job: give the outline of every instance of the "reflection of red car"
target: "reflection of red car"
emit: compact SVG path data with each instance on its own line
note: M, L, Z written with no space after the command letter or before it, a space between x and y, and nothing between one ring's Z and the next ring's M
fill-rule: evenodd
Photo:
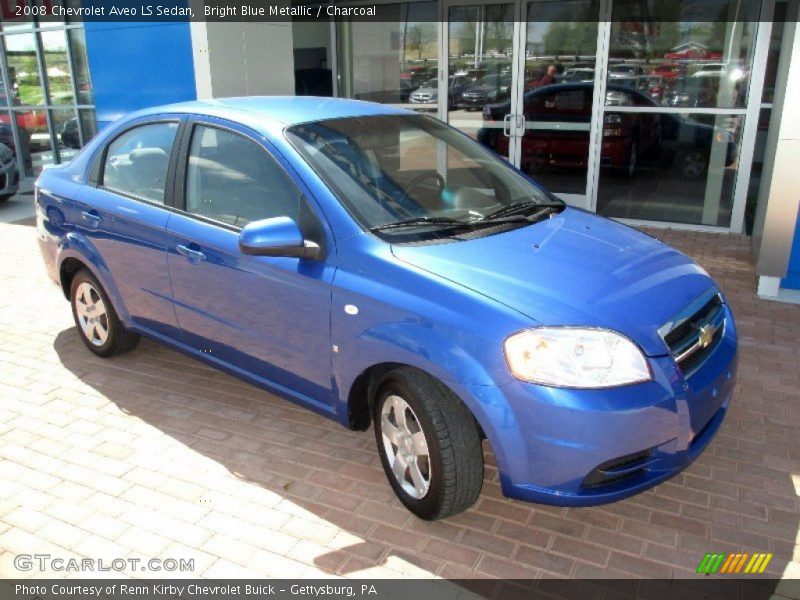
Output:
M29 110L24 112L15 112L18 126L22 129L32 130L41 129L46 129L47 125L47 118L45 112L40 110ZM5 123L6 125L10 124L10 118L7 113L2 113L0 116L0 122Z
M673 80L680 76L680 69L678 64L674 63L662 63L650 72L651 76L661 77L667 80Z
M532 173L546 166L585 168L588 164L593 84L575 83L539 87L524 94L524 114L526 121L526 131L522 139L521 167L525 172ZM601 160L603 166L625 169L630 176L634 173L639 157L660 140L660 122L658 115L633 113L608 114L604 124ZM607 105L653 107L653 102L644 95L629 88L609 84L607 91ZM508 153L508 139L497 129L484 128L479 134L479 140L502 155ZM486 106L483 119L501 123L510 110L510 103Z

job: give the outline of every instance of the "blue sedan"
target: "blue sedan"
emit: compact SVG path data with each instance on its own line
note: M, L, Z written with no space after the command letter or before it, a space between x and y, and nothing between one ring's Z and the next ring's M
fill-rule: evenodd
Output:
M341 99L252 97L176 104L135 113L103 130L68 164L46 170L36 184L37 234L47 270L70 301L78 333L89 350L105 358L132 351L143 334L357 430L374 429L378 451L390 484L403 504L422 519L440 519L467 509L480 494L484 469L482 439L493 449L504 493L513 498L562 505L590 505L618 500L648 488L678 473L698 456L720 428L735 385L737 338L730 307L710 276L685 255L625 225L569 207L482 146L434 118L387 106Z

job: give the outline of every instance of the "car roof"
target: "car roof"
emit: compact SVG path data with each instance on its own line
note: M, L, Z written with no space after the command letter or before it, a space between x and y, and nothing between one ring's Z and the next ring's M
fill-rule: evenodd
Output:
M302 123L339 118L381 115L416 114L412 111L381 104L348 99L307 96L248 96L192 101L150 108L137 114L141 115L174 112L212 116L250 123L259 122L265 128L289 126Z

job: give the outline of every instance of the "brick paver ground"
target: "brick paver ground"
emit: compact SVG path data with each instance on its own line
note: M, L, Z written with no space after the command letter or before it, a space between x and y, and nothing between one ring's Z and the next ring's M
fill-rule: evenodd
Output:
M372 431L354 432L147 340L134 353L108 361L95 358L80 344L67 303L45 274L30 224L0 224L0 577L26 576L11 564L15 553L47 552L62 557L194 557L196 577L268 576L475 577L619 576L688 577L707 551L755 551L776 553L768 572L798 576L800 490L800 306L764 301L754 296L754 274L745 237L666 231L653 232L697 259L716 277L733 305L741 337L741 377L733 405L719 435L699 460L674 479L626 501L596 508L568 509L510 501L501 497L496 469L489 465L480 501L466 513L436 524L418 521L395 499L378 462Z

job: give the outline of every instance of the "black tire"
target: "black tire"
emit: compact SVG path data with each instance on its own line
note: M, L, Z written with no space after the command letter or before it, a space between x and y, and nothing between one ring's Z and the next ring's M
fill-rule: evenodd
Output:
M456 395L437 380L413 368L400 368L388 374L381 384L373 408L373 421L378 451L387 477L398 498L412 513L425 520L439 520L466 510L476 501L482 489L484 466L480 435L472 414ZM424 435L428 452L427 467L429 486L422 497L415 497L402 486L414 487L410 470L404 472L405 483L401 484L393 472L383 436L383 411L386 404L394 405L393 397L399 397L409 406L409 430L418 427ZM390 443L391 452L400 452L400 447ZM418 472L425 471L424 464L418 467ZM393 407L388 417L390 421L394 413Z
M625 170L625 175L628 179L632 179L635 174L638 161L638 147L636 141L632 141L629 153L629 161L627 166Z
M73 315L79 335L88 349L98 356L107 358L131 352L138 344L141 338L138 334L128 331L119 319L105 291L91 272L86 269L81 269L74 275L70 287L70 302ZM101 341L100 336L93 333L91 339L85 330L85 317L79 317L79 306L85 306L83 299L87 289L91 300L95 302L95 306L101 306L106 310L96 318L99 326L103 327L107 333L105 339ZM101 305L96 301L102 301Z
M703 176L707 172L708 164L707 155L700 149L683 150L679 155L679 161L681 172L686 178L697 179Z
M4 202L8 200L14 196L14 194L0 194L0 202Z

